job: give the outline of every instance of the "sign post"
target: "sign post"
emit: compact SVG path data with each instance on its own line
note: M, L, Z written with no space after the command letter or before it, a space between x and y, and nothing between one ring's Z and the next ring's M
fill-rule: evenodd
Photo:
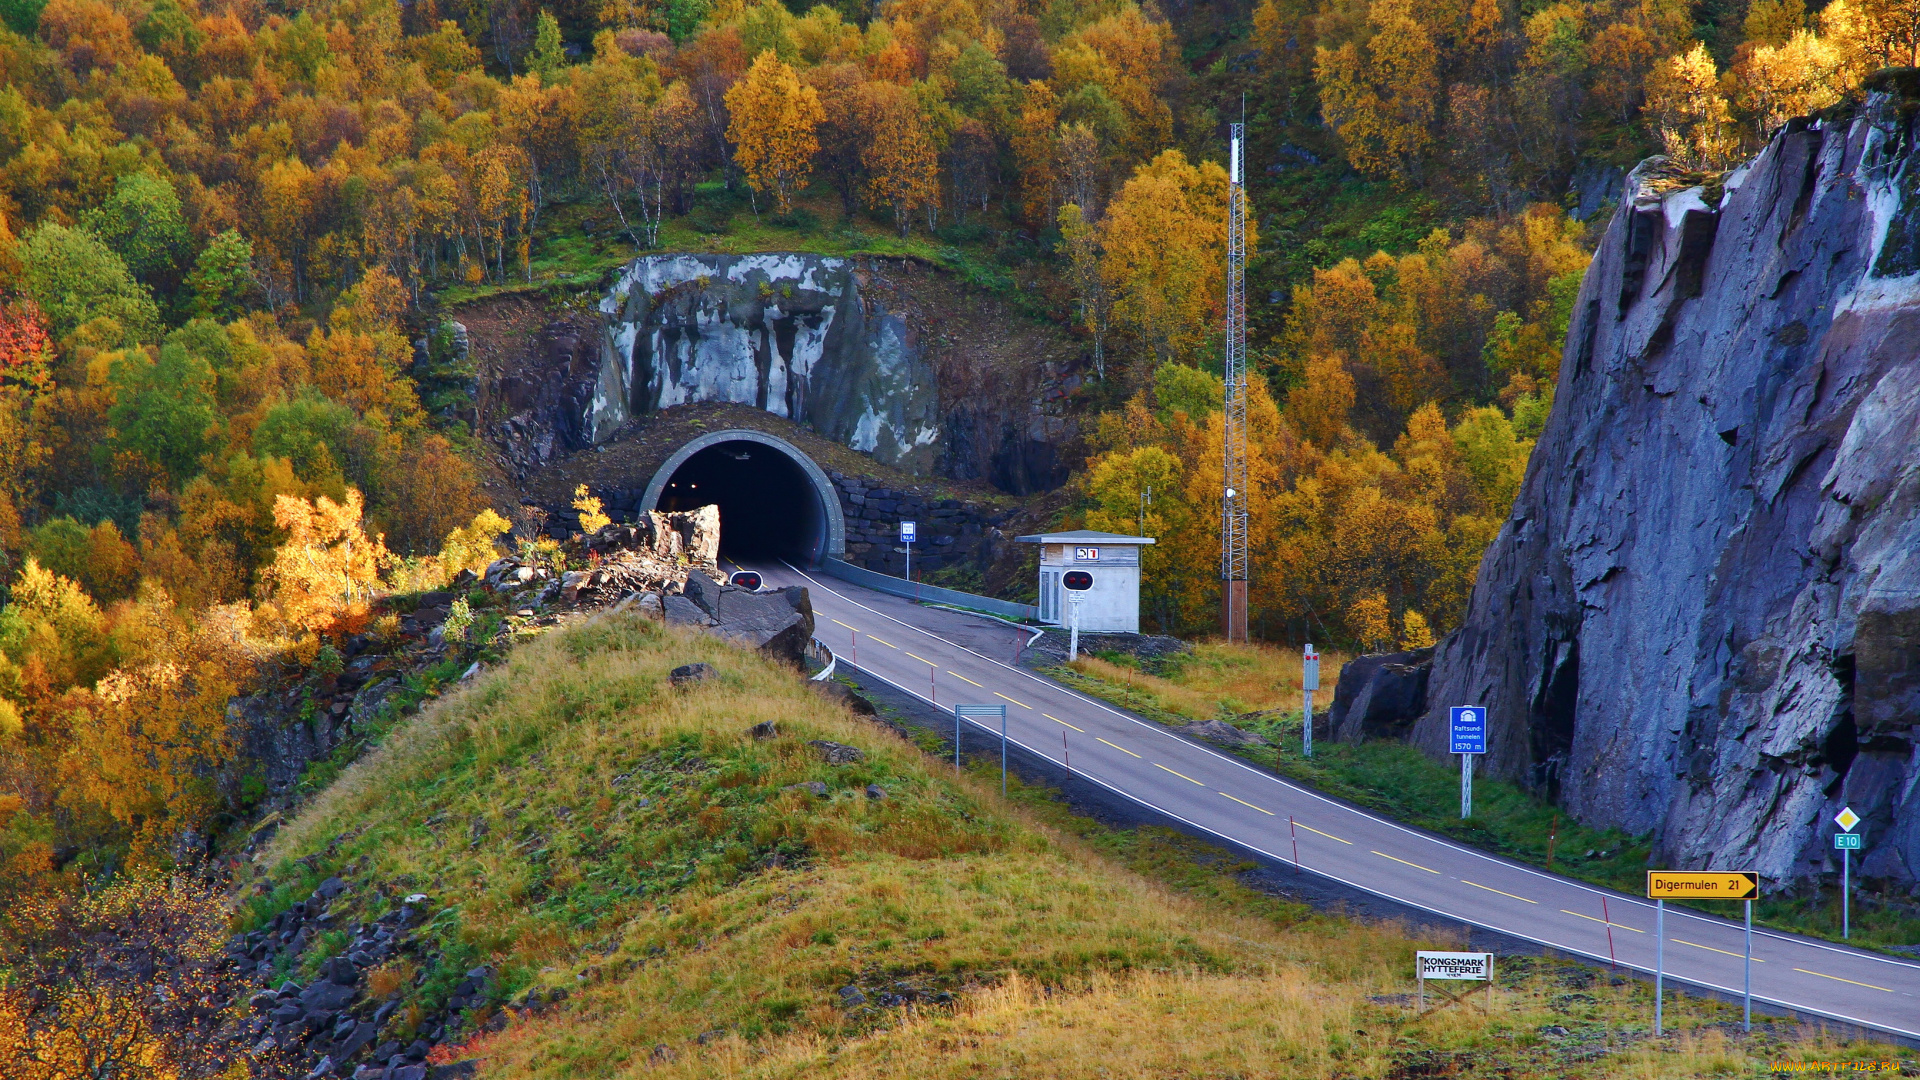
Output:
M1425 1016L1425 982L1429 979L1444 981L1484 981L1486 985L1486 1011L1490 1013L1493 993L1493 953L1426 951L1416 951L1416 972L1419 989L1419 1014ZM1436 1006L1436 1010L1460 1003L1472 988L1456 994L1435 988L1445 999L1444 1003Z
M1741 900L1747 901L1747 926L1745 942L1745 971L1744 1014L1750 1031L1752 946L1751 941L1751 902L1758 894L1759 875L1753 871L1648 871L1647 896L1656 901L1656 992L1654 1034L1660 1036L1663 1026L1664 937L1664 903L1667 898Z
M1485 709L1479 706L1452 706L1449 711L1451 752L1461 755L1461 819L1466 820L1472 816L1472 776L1474 755L1486 753Z
M1842 852L1843 866L1842 898L1843 904L1843 939L1850 939L1850 851L1862 849L1863 840L1861 835L1853 831L1862 819L1847 806L1834 819L1843 831L1834 835L1834 847Z
M1304 698L1303 721L1303 752L1305 757L1311 758L1313 751L1312 739L1313 735L1313 712L1314 694L1319 688L1319 655L1312 644L1305 644L1303 656L1303 686Z
M1063 588L1067 590L1070 612L1070 662L1077 659L1077 648L1079 628L1079 610L1086 591L1092 588L1094 580L1090 572L1075 570L1063 575L1061 581Z
M900 538L905 550L905 577L911 582L911 545L917 538L917 521L904 520L899 523Z
M954 707L955 725L955 763L957 773L961 766L960 754L961 722L963 717L974 719L998 717L1001 723L1002 747L1003 796L1006 792L1007 748L1007 725L1005 705L979 705L959 704Z

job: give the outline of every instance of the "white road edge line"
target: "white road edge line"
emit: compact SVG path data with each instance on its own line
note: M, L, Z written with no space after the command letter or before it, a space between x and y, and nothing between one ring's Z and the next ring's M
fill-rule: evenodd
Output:
M1254 776L1321 803L1434 845L1598 897L1616 898L1641 910L1652 910L1653 905L1641 898L1598 888L1437 838L1340 802L1257 769L1236 758L1175 736L1161 727L1121 711L1068 687L1009 665L864 604L782 560L782 565L812 584L854 606L1000 668L1069 695L1097 709L1240 768ZM1359 890L1391 899L1422 910L1598 960L1598 954L1425 905L1320 871L1311 871ZM1284 862L1291 860L1187 819L1078 770L1069 770L1128 799L1236 845ZM1918 970L1920 965L1756 928L1754 936ZM1755 999L1803 1012L1920 1039L1920 1032L1756 995ZM1672 914L1729 930L1741 930L1741 924L1677 908ZM1734 994L1733 989L1668 973L1670 978ZM871 671L867 672L918 699L938 704ZM1011 742L1052 762L1049 756L1012 738ZM955 614L970 615L974 612L954 610ZM1647 970L1627 962L1632 970ZM850 662L848 666L868 670Z

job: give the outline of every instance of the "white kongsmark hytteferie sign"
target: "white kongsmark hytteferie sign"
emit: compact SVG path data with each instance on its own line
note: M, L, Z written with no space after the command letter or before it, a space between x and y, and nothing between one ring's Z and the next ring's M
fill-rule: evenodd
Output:
M1487 981L1491 979L1493 954L1487 953L1418 951L1416 955L1419 968L1418 977L1422 979Z
M1416 951L1416 971L1419 988L1419 1015L1426 1015L1427 980L1478 981L1485 984L1487 1009L1490 1013L1493 990L1493 954L1477 952ZM1461 1003L1468 993L1476 992L1476 988L1462 988L1458 993L1435 987L1444 1000L1435 1009Z

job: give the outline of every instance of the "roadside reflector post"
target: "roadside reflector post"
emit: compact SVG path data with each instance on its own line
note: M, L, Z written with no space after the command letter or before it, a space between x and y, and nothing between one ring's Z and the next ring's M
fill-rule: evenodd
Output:
M1303 690L1304 696L1303 719L1303 755L1311 759L1313 752L1313 714L1314 694L1319 688L1319 655L1312 644L1305 644L1303 656Z
M1486 753L1486 714L1483 706L1451 706L1449 710L1451 752L1461 755L1461 820L1468 820L1472 814L1472 764L1474 755Z
M1664 901L1670 897L1718 900L1746 900L1746 920L1744 960L1743 1016L1749 1031L1751 1020L1751 965L1752 961L1751 902L1758 894L1759 874L1753 871L1651 871L1647 872L1647 896L1656 901L1656 964L1654 1034L1662 1035L1663 1019L1664 946Z

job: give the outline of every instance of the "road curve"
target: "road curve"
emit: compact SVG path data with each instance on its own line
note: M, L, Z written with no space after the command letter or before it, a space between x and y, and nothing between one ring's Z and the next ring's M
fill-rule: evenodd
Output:
M1656 960L1655 910L1651 901L1591 886L1426 834L1334 800L1011 664L1031 632L963 613L924 606L776 563L755 564L770 586L807 585L820 637L843 662L944 710L960 703L1005 704L1009 741L1115 793L1246 849L1425 911L1590 958L1652 972ZM1920 965L1773 931L1753 931L1753 999L1920 1041ZM1738 996L1743 982L1743 928L1736 922L1672 906L1666 911L1665 971L1676 979Z

